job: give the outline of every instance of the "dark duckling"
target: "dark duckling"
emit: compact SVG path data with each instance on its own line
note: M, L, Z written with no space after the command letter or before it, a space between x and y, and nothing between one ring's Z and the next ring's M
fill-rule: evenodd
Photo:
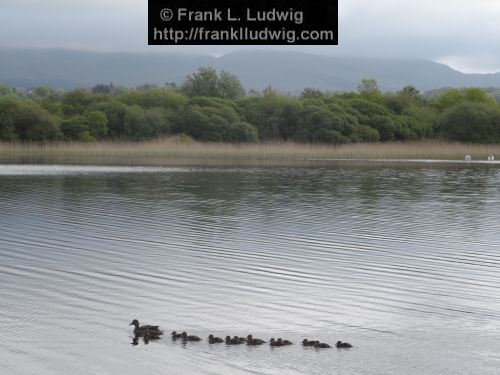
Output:
M291 341L287 340L282 340L282 338L278 338L277 342L280 344L277 346L286 346L294 344Z
M171 334L172 339L175 340L182 338L182 334L179 333L179 334L175 331L174 330Z
M348 343L344 343L340 341L339 341L336 343L336 347L339 348L352 348L352 345Z
M199 337L191 335L188 336L186 332L183 332L181 335L182 340L185 341L200 341L201 339Z
M134 333L136 336L143 337L146 332L153 333L153 332L159 335L163 334L163 331L157 326L146 325L142 326L139 325L139 321L135 318L130 325L134 325Z
M233 340L230 336L226 336L225 341L226 345L238 345L242 343L236 336L236 339L233 338Z
M247 338L247 345L260 345L265 343L266 342L260 339L254 339L252 335L248 335Z
M273 338L271 338L269 344L270 342L270 346L275 347L280 346L280 343Z
M208 337L208 342L211 344L220 343L224 342L224 340L218 337L214 337L211 333Z
M314 344L314 348L331 348L331 346L330 345L326 343L317 342Z
M308 339L304 339L302 342L302 345L305 346L313 346L318 343L320 342L318 341L309 341Z
M237 341L241 344L245 343L247 340L248 339L241 337L235 336L234 335L233 340Z

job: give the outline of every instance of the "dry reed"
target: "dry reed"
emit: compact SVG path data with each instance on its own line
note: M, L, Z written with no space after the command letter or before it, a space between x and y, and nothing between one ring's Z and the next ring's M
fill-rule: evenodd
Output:
M154 165L253 164L257 163L268 164L294 164L340 160L463 160L465 155L471 155L474 160L485 160L489 154L500 156L500 145L485 145L454 143L431 141L400 143L378 143L338 145L318 145L277 142L272 143L238 144L184 142L176 137L146 142L51 143L0 143L0 163L90 164L103 165Z

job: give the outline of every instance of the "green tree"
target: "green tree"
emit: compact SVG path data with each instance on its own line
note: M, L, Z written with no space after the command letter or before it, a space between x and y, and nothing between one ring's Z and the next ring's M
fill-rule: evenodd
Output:
M262 97L251 96L253 97L247 97L238 102L239 109L245 121L251 124L257 128L260 140L271 140L280 138L280 126L285 105L285 100L277 95L269 94Z
M143 108L150 108L159 107L171 110L177 110L183 107L187 104L188 100L185 96L172 90L156 88L142 91L130 91L119 97L120 101L128 105L137 105Z
M171 117L174 115L169 111L164 108L155 107L157 108L150 108L145 111L145 121L149 126L151 130L149 137L154 137L163 136L171 134Z
M397 128L395 123L392 118L386 115L377 115L370 118L369 122L369 126L377 130L380 136L380 140L384 142L396 140L395 139Z
M489 143L495 143L500 141L500 111L498 107L482 103L465 102L456 105L445 112L438 126L438 131L441 136L448 140L466 142Z
M440 110L444 110L446 109L454 106L465 101L465 100L460 90L456 89L450 89L445 92L441 95L439 97L434 103L435 106Z
M347 101L348 105L355 110L351 112L347 109L346 111L354 115L358 118L359 123L365 125L370 125L371 119L375 116L388 116L389 112L384 106L370 101L365 99L352 99Z
M30 100L23 100L11 97L7 97L0 99L0 138L7 140L13 140L18 139L32 141L54 140L61 137L61 133L59 127L58 119L34 102Z
M421 96L420 91L413 86L411 85L407 85L409 86L406 86L400 91L397 93L400 95L408 97L415 99L420 99Z
M379 94L380 92L377 81L374 79L362 79L359 85L358 86L358 91L362 94L372 95L373 94Z
M144 110L140 106L136 105L126 107L123 119L123 134L126 138L136 140L140 140L148 138L154 133L154 129L151 128L147 122Z
M62 100L62 111L64 115L69 116L83 114L93 105L103 103L112 99L109 95L99 94L93 94L87 90L81 89L78 89L71 91L64 94Z
M300 98L305 99L318 98L322 98L323 96L323 92L319 90L310 88L307 88L303 90L300 96Z
M9 141L13 141L18 139L19 137L16 131L16 122L18 118L17 116L21 114L21 109L17 99L13 98L0 98L0 140Z
M61 122L61 130L64 135L66 140L72 140L85 142L90 141L95 141L96 139L90 133L89 125L88 120L84 115L75 115L66 119Z
M434 136L434 128L438 121L438 116L435 110L428 106L411 106L404 109L402 113L403 116L407 116L411 119L411 127L413 131L416 135L418 139L422 139L431 138Z
M47 86L37 86L39 87L35 87L32 91L32 97L36 99L45 99L50 97L50 96L55 94L55 90Z
M225 98L234 100L243 97L245 93L240 81L237 77L227 72L223 71L219 75L215 69L210 67L205 68L200 68L197 72L187 76L180 90L189 97L201 96Z
M332 143L337 144L350 142L349 138L342 133L346 131L346 125L348 125L342 115L337 113L333 113L324 108L315 106L309 106L303 111L299 128L295 135L294 139L299 142L322 143Z
M256 128L252 125L242 121L237 122L233 123L233 128L230 135L230 141L238 143L257 142L258 138L258 133Z
M497 104L494 98L490 95L486 93L483 89L479 88L466 88L465 90L464 88L462 93L466 101L477 103L482 103L486 104L495 105Z
M222 142L252 142L256 140L257 134L257 130L250 124L241 121L239 116L232 106L224 105L224 101L216 100L209 98L193 98L189 106L182 112L177 115L174 121L174 133L179 133L186 134L199 141Z
M108 123L108 119L105 113L101 111L91 111L86 114L85 117L87 121L88 125L88 130L91 136L98 140L103 138L108 134L108 129L107 125Z
M94 103L89 107L89 111L101 111L106 114L108 121L107 125L108 129L108 136L113 139L126 139L126 134L124 124L124 119L127 108L128 107L124 104L114 99L98 103Z
M380 136L377 130L365 125L358 125L355 129L354 133L352 134L350 138L352 142L377 142L380 140Z
M182 86L181 87L181 91L189 97L197 96L220 97L218 82L219 78L217 72L214 68L208 67L200 68L197 72L187 76Z
M413 106L419 106L423 104L423 101L419 91L415 87L411 86L406 86L401 90L394 94L389 93L384 95L384 99L383 104L391 111L397 114L401 114L406 108Z
M241 98L245 96L245 91L238 77L229 73L225 71L222 71L219 76L217 84L220 97L227 99L236 100Z
M6 84L0 83L0 97L3 96L9 95L14 93L14 92L10 86Z
M95 86L94 86L91 91L95 94L107 94L109 95L113 93L113 88L114 88L113 84L99 84Z

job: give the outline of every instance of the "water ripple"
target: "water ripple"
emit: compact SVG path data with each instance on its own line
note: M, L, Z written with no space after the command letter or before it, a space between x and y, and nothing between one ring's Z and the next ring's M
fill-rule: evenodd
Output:
M498 352L500 327L500 274L499 171L495 165L389 166L318 168L166 168L50 166L0 166L0 305L0 371L11 374L108 373L130 374L145 371L193 374L322 374L326 372L358 374L469 374L481 367L481 374L497 374L498 362L491 353ZM210 333L269 337L282 335L298 343L303 337L317 337L332 344L338 339L355 342L355 350L324 352L295 345L289 348L211 346L204 342L185 346L167 339L147 345L130 346L128 323L134 317L146 323L159 323L167 330L187 330L205 338Z

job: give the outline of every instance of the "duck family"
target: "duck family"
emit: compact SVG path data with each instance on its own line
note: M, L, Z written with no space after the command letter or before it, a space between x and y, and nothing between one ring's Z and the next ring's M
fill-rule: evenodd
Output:
M157 340L162 338L163 332L158 325L145 325L141 326L138 320L136 318L129 324L135 326L133 331L134 335L132 345L138 345L140 336L142 337L146 345L150 340ZM211 334L207 338L208 344L215 344L224 343L227 345L238 345L245 344L249 346L258 346L267 343L267 341L257 338L255 338L250 334L246 337L231 336L227 335L224 340ZM177 331L172 331L170 335L173 341L179 340L184 343L191 342L197 342L203 340L199 337L194 335L188 335L187 332L177 333ZM329 344L321 342L317 340L302 339L302 346L307 347L313 347L318 349L325 348L332 348ZM272 337L269 341L269 346L276 347L288 346L293 345L293 342L280 338L276 339ZM350 344L342 341L337 341L335 347L339 349L345 349L354 347Z

